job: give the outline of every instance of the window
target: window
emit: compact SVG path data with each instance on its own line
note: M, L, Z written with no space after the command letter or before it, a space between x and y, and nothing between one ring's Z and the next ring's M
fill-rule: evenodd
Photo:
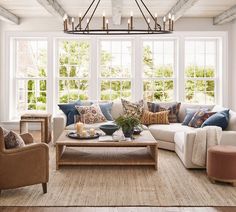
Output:
M148 101L171 101L175 100L174 91L174 86L175 88L174 81L175 70L174 63L174 54L175 44L174 40L152 40L148 41L143 41L143 75L142 73L143 80L143 98Z
M58 99L59 103L68 103L72 101L79 100L77 99L85 100L89 98L88 90L89 86L90 68L90 42L82 40L81 41L75 40L59 40L59 55L58 59L59 65L58 79L59 77L58 86Z
M185 43L185 101L191 102L202 103L215 103L215 93L217 70L216 66L217 48L217 40L186 40Z
M131 99L131 81L132 73L131 69L132 57L131 59L132 51L132 41L117 41L101 41L100 44L100 100L114 100L122 98Z
M37 40L21 39L17 39L15 43L16 57L16 67L15 71L16 71L15 75L16 79L16 101L17 109L16 113L18 115L25 111L30 110L46 110L47 96L46 88L47 88L47 40Z

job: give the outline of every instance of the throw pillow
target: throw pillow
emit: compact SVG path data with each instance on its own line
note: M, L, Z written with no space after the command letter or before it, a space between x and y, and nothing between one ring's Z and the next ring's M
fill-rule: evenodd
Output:
M107 121L107 120L103 114L98 104L94 104L90 106L79 106L77 105L75 106L79 113L83 118L83 122L86 124L100 123L103 122Z
M215 114L215 112L210 112L202 110L200 110L196 112L191 120L188 125L188 126L196 128L200 128L204 122L206 120L211 116Z
M6 149L19 148L25 146L25 144L23 140L20 136L21 135L19 135L12 131L8 131L10 132L8 133L4 136L5 147Z
M110 103L100 103L99 105L102 112L105 117L108 121L113 121L113 116L112 118L111 112L113 104L113 102L108 102Z
M169 112L170 111L163 111L154 113L147 110L144 110L141 120L141 123L146 125L155 124L169 124L168 116Z
M229 121L229 110L223 110L223 111L215 113L215 114L210 117L206 120L204 122L201 127L210 126L218 126L222 128L223 130L227 128Z
M181 103L176 102L168 103L161 103L147 102L148 108L150 112L153 112L168 111L166 110L170 111L168 117L170 123L175 123L179 122L178 117L178 115Z
M190 122L194 115L197 111L208 111L208 108L195 109L193 108L186 108L186 115L182 123L182 125L184 125L188 126L189 122Z
M79 115L78 110L76 110L75 106L78 105L82 105L81 101L79 100L76 101L76 102L65 104L60 104L58 105L59 107L63 112L66 116L67 118L66 122L66 126L73 124L74 124L75 120L74 119L75 115Z
M142 115L144 108L144 101L142 100L138 101L140 102L134 103L133 103L129 101L122 99L121 99L125 114L129 116L134 116L138 118L139 120L142 116Z

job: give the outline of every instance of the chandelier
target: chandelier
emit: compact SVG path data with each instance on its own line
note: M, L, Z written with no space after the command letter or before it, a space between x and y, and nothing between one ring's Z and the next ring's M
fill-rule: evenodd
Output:
M174 28L174 15L169 14L168 17L163 17L162 25L159 24L157 18L157 12L154 16L142 0L134 0L145 22L146 27L142 28L136 28L134 24L134 19L132 10L130 13L130 17L127 22L127 28L115 29L109 27L109 21L106 17L103 11L102 18L101 27L95 28L90 27L90 24L93 19L95 13L101 1L102 0L93 0L92 2L84 14L80 14L78 18L74 17L68 17L66 13L63 18L64 24L64 32L69 34L73 34L100 35L119 35L142 34L167 34L172 32ZM87 15L91 13L90 17Z

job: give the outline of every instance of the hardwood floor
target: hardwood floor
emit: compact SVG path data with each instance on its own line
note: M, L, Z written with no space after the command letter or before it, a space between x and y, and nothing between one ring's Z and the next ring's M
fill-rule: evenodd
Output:
M32 212L30 211L37 212L234 212L236 211L236 207L0 207L0 211L3 212Z

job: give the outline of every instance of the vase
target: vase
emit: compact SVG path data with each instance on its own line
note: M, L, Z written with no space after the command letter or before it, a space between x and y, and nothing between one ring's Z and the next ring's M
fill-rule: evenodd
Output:
M128 129L126 129L122 128L122 131L125 137L130 138L132 137L134 132L134 128Z

